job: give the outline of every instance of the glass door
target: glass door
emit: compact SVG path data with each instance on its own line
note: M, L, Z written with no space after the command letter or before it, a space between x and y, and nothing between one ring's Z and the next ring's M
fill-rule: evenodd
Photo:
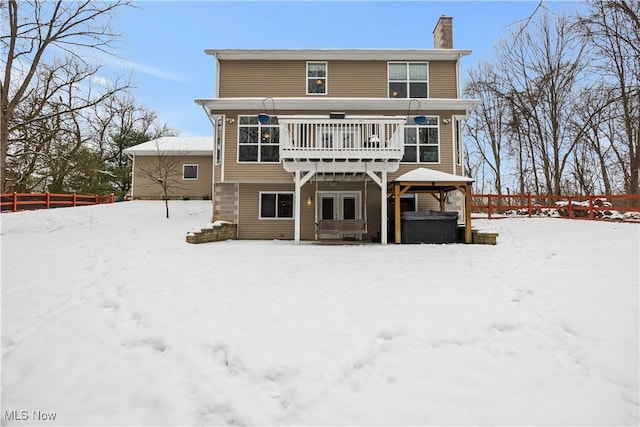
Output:
M342 207L341 214L339 219L343 219L347 220L357 219L357 201L356 196L352 195L345 195L340 198Z
M360 192L321 192L317 194L318 205L317 218L320 220L352 220L361 218L360 197ZM319 238L323 239L338 238L340 237L338 233L319 233Z

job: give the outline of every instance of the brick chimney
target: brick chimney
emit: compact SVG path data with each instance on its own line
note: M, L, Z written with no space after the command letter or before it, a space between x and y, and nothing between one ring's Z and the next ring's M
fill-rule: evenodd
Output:
M439 19L433 31L434 39L434 49L453 49L453 44L452 17L449 17L442 15Z

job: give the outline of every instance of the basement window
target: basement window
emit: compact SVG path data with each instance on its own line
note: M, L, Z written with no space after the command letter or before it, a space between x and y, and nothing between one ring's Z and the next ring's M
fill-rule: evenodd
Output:
M259 209L260 215L260 219L289 219L293 218L293 192L260 192L260 204Z

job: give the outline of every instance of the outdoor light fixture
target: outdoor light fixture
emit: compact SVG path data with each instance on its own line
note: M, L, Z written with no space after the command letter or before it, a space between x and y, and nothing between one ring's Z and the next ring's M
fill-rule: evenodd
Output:
M451 123L451 119L447 118L445 118L441 121L445 124L449 124Z
M412 102L414 102L418 103L418 113L421 109L421 104L419 100L415 99L411 99L409 102L407 114L407 120L408 122L411 111ZM413 120L414 124L424 124L426 121L426 116L422 115L418 115L414 117L413 116Z
M271 100L273 113L274 118L276 114L275 111L275 103L272 97L266 97L262 102L262 112L257 115L257 119L261 124L265 124L269 122L271 118L271 117L268 113L264 112L266 109L265 105L268 100Z
M313 199L310 195L307 199L307 205L310 206L313 204Z

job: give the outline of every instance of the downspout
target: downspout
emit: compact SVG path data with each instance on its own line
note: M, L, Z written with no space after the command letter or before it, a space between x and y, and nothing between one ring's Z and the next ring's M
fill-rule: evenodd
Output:
M202 104L202 107L206 114L208 119L212 125L213 131L213 142L212 165L211 188L211 192L212 222L215 214L215 180L216 158L215 160L216 152L216 133L215 135L216 130L215 121L211 117L210 111Z
M132 154L127 153L127 155L132 161L131 183L130 194L130 200L134 200L134 192L135 166L135 155L130 155Z

